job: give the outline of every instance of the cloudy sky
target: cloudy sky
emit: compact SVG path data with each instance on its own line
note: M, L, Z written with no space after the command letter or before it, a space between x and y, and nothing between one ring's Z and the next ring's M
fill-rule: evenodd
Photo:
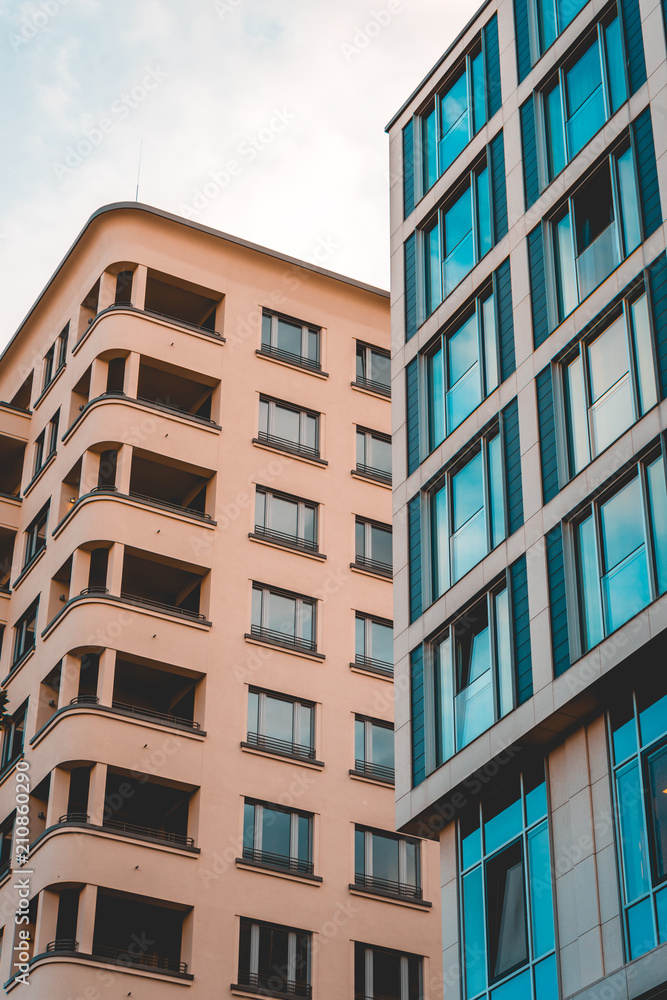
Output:
M4 109L0 185L1 347L8 340L91 213L101 205L135 198L140 149L143 143L139 200L306 260L326 247L328 268L388 288L388 142L384 126L477 8L476 0L116 0L0 0L0 71Z

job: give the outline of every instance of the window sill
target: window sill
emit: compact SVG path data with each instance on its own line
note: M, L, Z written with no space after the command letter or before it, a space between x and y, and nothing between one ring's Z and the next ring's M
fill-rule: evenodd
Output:
M393 570L385 570L362 565L353 561L350 565L350 569L361 574L383 579L391 581L393 576Z
M394 679L393 668L391 672L371 666L366 666L362 664L351 662L349 665L352 671L362 674L370 674L376 677L382 678L389 682L393 683Z
M8 681L13 680L15 676L22 668L35 652L35 645L28 650L17 660L11 664L9 673L6 676L0 683L0 687L5 687Z
M390 491L392 490L392 486L391 482L388 482L379 475L376 476L370 473L366 474L358 472L357 470L353 469L351 473L352 478L364 482L372 483Z
M240 745L243 752L250 753L283 762L288 761L311 769L318 770L322 769L325 765L323 761L307 758L293 754L261 749L246 742L242 741Z
M431 902L404 897L392 893L377 889L364 888L353 884L348 884L349 891L354 895L372 899L378 899L400 905L419 910L427 910L431 909L433 905Z
M33 410L37 410L44 399L49 393L51 389L60 378L66 367L66 363L63 363L57 370L50 381L43 389L40 394L34 402L32 406Z
M319 467L325 467L329 465L328 461L320 458L313 458L300 454L296 451L292 451L286 448L282 448L275 445L271 445L262 441L258 438L252 438L252 444L257 447L275 454L284 455L307 464Z
M326 555L303 548L297 545L291 545L287 543L282 543L273 539L265 537L255 533L251 532L247 535L252 541L285 551L289 551L301 556L320 561L324 561L328 558Z
M56 456L56 452L52 452L47 458L45 462L35 474L24 490L23 493L23 497L27 497L46 471L51 465L55 459Z
M279 998L279 1000L310 1000L312 993L299 992L275 991L270 990L264 987L255 987L237 984L230 984L230 990L234 995L254 998L258 996L264 997Z
M355 390L367 394L376 398L381 398L390 401L391 397L391 392L390 388L385 391L378 389L373 389L355 381L351 381L351 387Z
M375 785L380 785L386 787L393 788L395 785L395 779L390 779L372 775L372 774L354 769L349 769L349 775L355 780L369 783Z
M12 585L12 590L15 590L29 574L33 568L40 560L46 550L46 545L44 545L23 568L18 576L14 581Z
M255 352L258 357L303 373L308 374L320 379L328 379L330 374L319 369L314 369L306 365L300 363L296 360L292 362L259 349Z
M242 858L235 858L236 867L243 870L255 871L259 871L269 875L276 876L305 884L313 884L318 885L322 883L323 879L321 876L311 875L296 872L263 862L255 862Z
M326 659L325 654L314 651L306 651L290 645L259 638L247 632L244 637L247 642L267 648L283 651L289 654L316 661L322 661Z

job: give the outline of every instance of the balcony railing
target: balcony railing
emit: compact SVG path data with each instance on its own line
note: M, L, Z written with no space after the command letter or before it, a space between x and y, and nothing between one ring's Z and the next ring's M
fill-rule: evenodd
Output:
M257 353L289 363L313 371L321 371L321 362L306 357L302 355L298 355L270 345L262 345L261 349Z
M146 503L175 512L205 520L211 520L211 515L199 511L194 508L173 503L130 490L127 494L131 499Z
M272 996L281 996L301 998L305 1000L310 1000L312 993L312 988L306 981L283 979L279 973L259 974L239 970L238 977L238 984L242 986L248 986L262 993Z
M313 652L316 652L316 640L309 639L252 624L251 627L251 636L262 640L289 648Z
M281 855L251 848L244 847L242 854L244 860L252 861L267 864L287 870L304 874L313 874L314 867L312 862L299 858Z
M89 821L89 815L82 811L71 811L64 814L59 817L58 824L87 824Z
M294 535L256 524L254 530L256 535L289 547L315 552L318 552L318 541L305 538L301 538Z
M216 423L211 418L205 417L199 415L183 409L180 407L159 400L151 399L137 395L136 402L170 413L174 413L183 417L215 427L217 427Z
M360 463L356 463L356 470L357 474L373 479L388 485L391 485L392 481L392 476L390 472L371 466Z
M88 694L79 694L70 700L70 705L85 704L99 704L99 699L96 695Z
M259 430L258 439L261 443L267 444L278 449L310 458L320 459L320 450L312 447Z
M381 382L362 376L358 376L355 381L355 385L389 397L391 396L391 387L385 383Z
M379 573L383 575L391 576L393 568L392 564L366 556L356 555L354 565L366 569Z
M355 759L355 771L362 773L370 777L378 778L387 781L394 782L395 778L395 769L392 767L376 764L366 760L359 759Z
M315 748L311 746L271 737L253 732L247 733L247 744L252 747L270 752L287 755L294 757L312 760L315 760Z
M131 953L125 948L104 945L94 942L93 947L93 956L114 960L123 959L122 965L135 965L181 973L187 973L187 964L165 955L145 954L137 954Z
M180 846L190 847L194 847L194 839L181 834L157 828L143 826L112 819L103 819L103 827L112 829L127 833L150 838L176 844Z
M220 333L207 327L183 319L170 314L151 309L146 308L142 311L151 316L154 316L180 326L197 331L209 336L223 340L224 339ZM116 307L121 305L127 309L127 304L123 303L116 303Z
M46 953L61 952L71 952L78 951L79 946L79 942L73 939L66 939L57 939L48 943L46 947Z
M120 597L124 601L143 607L181 616L192 620L201 621L206 621L205 615L198 612L191 611L178 606L142 597L137 596L121 591Z
M111 707L140 716L148 717L157 721L185 726L196 730L200 729L200 724L190 719L167 713L164 713L147 708L140 707L114 700Z
M385 892L408 899L422 900L422 888L415 885L386 879L379 877L356 872L355 875L355 887L363 888Z
M393 664L379 659L360 654L355 654L355 665L373 670L387 675L388 676L393 676Z

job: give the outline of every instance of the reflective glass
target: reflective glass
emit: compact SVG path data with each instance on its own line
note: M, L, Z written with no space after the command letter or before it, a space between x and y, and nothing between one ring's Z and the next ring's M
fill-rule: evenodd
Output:
M304 506L302 509L303 520L302 537L311 541L315 541L315 508L308 506Z
M296 816L297 824L297 855L300 860L310 860L311 853L310 848L310 820L307 816Z
M612 743L615 763L620 763L637 751L637 734L633 700L624 699L612 707L610 716L612 736Z
M650 602L650 592L645 548L642 546L602 578L605 615L605 624L607 632L612 632L631 618Z
M547 801L546 784L543 767L540 767L539 771L532 774L529 773L524 776L524 791L526 807L526 824L529 826L547 815Z
M371 759L373 764L394 768L394 735L392 729L372 724L371 729L371 741L372 747Z
M481 51L472 61L471 67L472 73L473 109L474 113L473 132L475 135L486 121L486 85L483 53Z
M364 720L355 719L355 760L365 761L366 757L365 742L365 732L366 724Z
M434 552L433 566L434 576L433 585L434 593L439 597L449 586L449 557L448 548L449 532L447 512L447 487L445 485L432 497L432 541Z
M432 451L445 439L445 425L444 408L445 392L444 369L444 352L441 345L435 354L430 356L428 360L429 388L430 447Z
M509 980L491 992L491 1000L532 1000L531 979L530 970L526 970L519 975Z
M278 317L277 324L277 341L276 346L281 350L297 356L301 356L302 350L302 330L301 326L289 322Z
M542 53L551 45L557 36L558 32L556 17L556 12L554 0L537 0L536 4L537 8L538 18L540 49Z
M487 606L485 600L474 609L470 616L471 622L455 628L455 654L458 692L455 701L455 710L458 748L466 745L491 726L494 720L493 690L491 668L492 663L490 630L488 624Z
M369 357L370 379L384 386L389 387L391 379L391 361L389 356L376 351L369 350Z
M296 705L298 715L297 715L299 727L299 745L313 747L313 708L308 705Z
M596 550L595 525L593 517L589 517L579 525L579 564L581 600L583 607L583 618L585 646L588 650L602 640L603 634L599 573Z
M564 167L566 162L563 115L560 83L544 95L544 106L547 136L547 149L550 177L554 178Z
M298 504L273 495L270 502L271 504L271 522L270 527L274 530L296 537L297 531Z
M502 460L500 435L497 435L489 440L488 447L491 511L492 547L498 545L505 537L505 515Z
M259 696L257 692L250 691L248 698L248 732L258 732L258 710Z
M586 402L584 392L583 369L581 357L578 353L574 360L564 368L565 393L568 416L567 424L569 453L572 473L575 474L585 467L590 460L587 412Z
M667 494L663 459L660 457L647 468L648 489L651 513L654 552L657 572L658 592L663 594L667 588Z
M447 340L448 356L448 379L450 388L447 394L447 432L449 433L463 421L481 401L482 397L480 379L477 315L473 314L463 326Z
M644 543L643 519L636 515L643 510L639 479L635 479L600 507L604 558L608 571L602 579L606 631L612 632L648 604L650 600L649 578Z
M454 742L453 712L454 692L451 650L451 639L449 635L435 647L436 657L434 675L434 690L436 745L436 758L438 764L452 756L455 751Z
M366 534L364 522L356 520L355 525L355 553L356 557L364 558L366 555Z
M620 20L617 16L604 30L607 56L608 77L610 89L610 101L612 114L616 111L627 98L627 92L625 72L625 63L621 33Z
M296 411L275 404L273 408L273 425L271 431L272 434L294 443L298 443L300 438L300 414Z
M465 147L470 139L470 132L468 108L468 86L467 75L465 71L441 98L441 126L442 137L439 150L440 160L440 173L443 173Z
M429 114L422 119L422 150L424 173L424 192L428 191L435 182L438 176L437 165L436 113L434 107Z
M301 626L299 632L300 637L308 641L313 642L314 634L313 626L314 622L313 617L313 605L307 602L300 602L300 610Z
M505 589L495 596L495 626L496 650L498 669L498 703L500 718L513 709L513 678L508 591Z
M280 633L292 636L296 635L296 601L292 598L276 593L271 593L266 595L268 603L268 613L266 617L265 627Z
M455 531L471 518L473 514L482 508L484 500L483 477L483 461L482 452L480 451L463 466L452 478L453 516L453 526Z
M387 473L391 473L391 442L375 437L370 437L371 455L371 459L370 464L373 468Z
M497 791L488 801L484 810L484 833L485 851L487 855L521 832L523 825L523 813L519 782L517 780L508 782Z
M395 882L399 882L399 839L387 837L377 834L372 834L372 853L373 865L372 872L373 876Z
M271 335L272 319L271 315L264 313L262 315L262 330L261 339L263 348L271 345Z
M630 945L630 958L634 959L656 946L652 915L652 901L650 897L629 908L627 912L629 941Z
M483 334L483 341L485 353L485 373L486 393L490 394L499 384L495 304L494 296L490 295L482 302Z
M317 330L309 329L307 332L307 356L311 361L319 361L319 334Z
M486 168L475 175L475 179L477 198L477 222L479 246L477 259L481 259L492 248L491 213L491 201L489 172Z
M642 746L646 746L654 740L667 732L667 694L661 697L656 694L654 686L647 697L638 695L639 720Z
M611 180L608 161L601 166L574 196L574 208L576 231L576 251L578 256L584 253L612 223L614 218Z
M661 881L667 873L667 747L663 746L657 751L649 756L647 760L649 802L648 811L652 828L653 853L655 877Z
M305 441L300 442L312 449L316 450L318 446L318 426L317 417L306 414L305 417Z
M268 433L268 416L269 406L268 401L260 398L259 407L259 431L261 432Z
M243 847L252 850L254 847L254 830L255 808L254 804L246 803L244 805L244 820Z
M554 234L559 306L559 315L562 320L567 315L578 305L578 297L572 238L572 229L570 216L568 211L554 226Z
M667 886L655 895L658 929L658 937L659 943L664 943L667 939Z
M477 809L466 812L461 820L461 841L462 869L465 870L473 864L481 859L481 832L479 824L479 814Z
M603 552L605 567L611 569L644 544L643 520L640 513L643 506L639 478L635 477L605 503L600 508L602 530Z
M364 874L366 869L365 860L365 832L362 830L357 828L355 831L355 873L360 874Z
M266 494L257 490L256 494L255 515L255 524L261 526L265 526Z
M528 940L526 914L525 881L521 841L518 841L488 860L486 867L488 926L489 946L489 971L493 978L500 978L528 960Z
M410 842L405 842L405 871L403 874L403 881L410 885L418 886L419 884L418 846L414 843Z
M291 818L289 813L273 809L266 806L263 809L262 840L261 851L285 857L290 857L290 838Z
M480 404L482 396L480 381L481 372L477 363L447 392L447 426L449 434L465 420L468 415Z
M557 0L558 18L558 29L561 33L567 25L571 22L576 15L585 5L588 0Z
M630 902L640 896L650 888L650 876L649 861L643 811L643 801L638 764L636 760L618 771L616 780L624 874L626 902Z
M384 563L388 565L392 565L392 535L390 531L371 525L371 556L373 560Z
M435 310L441 301L442 297L440 281L441 262L440 245L440 230L437 220L434 226L424 232L425 258L426 300L426 311L428 315Z
M627 373L629 369L624 317L622 315L599 336L588 345L588 359L591 388L591 399L594 403L602 396Z
M463 922L465 946L464 957L466 988L466 997L470 998L475 996L486 987L485 965L486 944L485 935L484 910L482 887L482 869L480 865L463 878Z
M602 126L605 120L605 114L599 46L597 39L566 75L566 87L569 116L567 123L568 150L571 159Z
M445 297L454 288L471 269L474 264L474 248L472 232L472 190L469 186L445 215L445 258L444 273Z
M260 588L253 588L252 593L252 610L251 617L252 625L259 627L262 625L262 616L263 594Z
M292 742L293 736L293 707L292 703L271 697L265 696L265 710L263 734L269 737Z
M600 454L605 448L623 434L634 421L634 409L631 384L629 374L626 373L614 386L591 407L591 422L595 454Z
M355 621L355 654L361 656L366 655L366 624L365 619L356 616Z
M645 412L657 403L657 396L651 334L646 295L644 294L630 304L632 321L633 339L637 363L639 399L641 414Z
M457 734L457 749L464 747L492 725L494 721L493 692L490 668L480 677L475 680L456 696L455 703Z
M391 627L371 620L372 658L389 664L393 664L393 631Z
M628 150L617 158L620 193L621 211L623 226L623 235L626 255L630 254L641 242L641 232L637 188L632 150Z
M451 540L452 558L452 570L454 580L458 580L483 558L488 549L486 524L484 510L482 509L474 515L453 535Z
M554 948L554 927L548 827L546 821L528 835L529 878L531 906L533 955L538 957Z
M555 956L552 955L542 961L535 966L535 1000L558 1000L558 982Z

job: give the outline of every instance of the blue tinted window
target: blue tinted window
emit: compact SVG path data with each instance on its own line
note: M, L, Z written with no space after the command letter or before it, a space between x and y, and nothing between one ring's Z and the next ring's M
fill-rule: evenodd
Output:
M605 120L605 113L599 45L597 40L566 74L566 87L568 111L567 130L569 156L573 157L601 127Z

